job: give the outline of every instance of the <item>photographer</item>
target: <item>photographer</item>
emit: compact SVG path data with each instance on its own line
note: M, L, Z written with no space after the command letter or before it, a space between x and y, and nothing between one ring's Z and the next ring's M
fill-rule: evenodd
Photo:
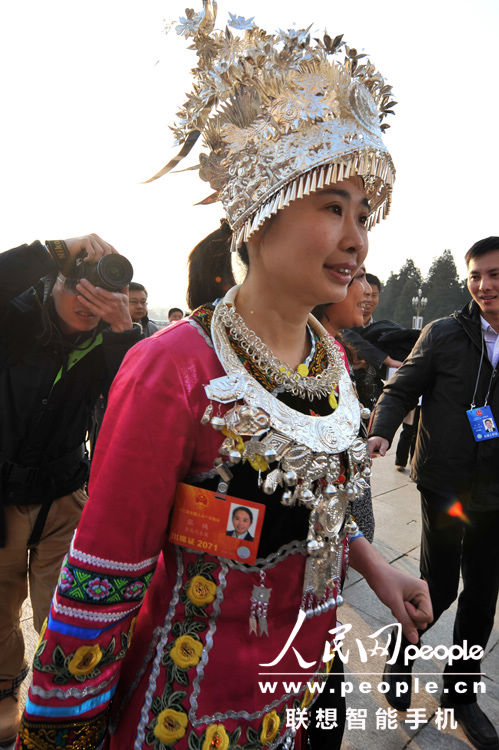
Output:
M70 240L25 245L0 254L0 526L0 746L14 739L18 726L17 690L27 671L19 617L29 581L35 629L39 631L48 612L61 563L86 500L85 486L89 469L84 442L93 406L100 393L106 393L126 351L141 338L140 327L133 325L129 312L126 285L132 273L131 265L120 255L95 265L116 250L95 234Z

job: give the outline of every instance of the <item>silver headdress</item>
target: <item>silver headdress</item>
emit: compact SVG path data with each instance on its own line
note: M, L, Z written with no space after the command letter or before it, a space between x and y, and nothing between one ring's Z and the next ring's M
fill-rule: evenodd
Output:
M238 246L246 240L270 217L293 201L332 183L357 175L362 177L371 207L368 224L369 229L389 212L395 170L390 156L382 140L382 131L390 126L382 122L393 106L391 89L364 54L346 45L341 35L331 38L326 32L321 39L311 39L310 29L279 31L272 35L255 25L253 20L232 15L224 31L215 31L216 1L204 0L200 14L188 9L176 28L177 33L191 39L198 58L193 87L173 129L182 151L151 179L156 179L172 169L191 149L201 134L208 153L200 153L198 169L201 179L209 182L214 192L203 203L221 200Z

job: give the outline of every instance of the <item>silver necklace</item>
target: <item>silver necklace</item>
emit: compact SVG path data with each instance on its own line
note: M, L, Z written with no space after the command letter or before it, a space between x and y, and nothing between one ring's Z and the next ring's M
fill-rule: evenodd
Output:
M328 396L338 381L343 368L341 357L327 332L313 316L309 316L310 329L319 335L320 341L326 352L328 364L325 370L317 375L308 377L290 369L288 365L279 360L255 332L249 329L242 317L237 313L234 303L239 287L235 286L228 292L223 300L215 308L216 324L220 321L229 331L230 335L243 349L246 353L265 375L283 389L301 398L308 397L310 401L317 397Z
M310 509L307 542L307 559L304 581L302 606L309 615L318 614L326 608L341 604L340 585L343 538L355 532L356 524L346 520L351 501L365 489L369 470L369 462L365 442L358 437L360 410L350 379L341 359L337 364L333 345L328 367L334 369L340 392L338 407L332 414L322 417L307 415L290 408L261 385L247 370L231 346L226 327L226 308L232 307L237 289L233 288L217 306L212 317L211 330L213 347L227 375L212 380L204 388L210 402L201 421L223 432L226 436L219 451L232 464L259 459L259 483L266 494L272 494L282 487L281 503L285 505L302 504ZM215 461L215 469L222 479L217 492L226 495L232 474L220 456ZM224 413L213 416L212 401L233 406ZM341 477L340 453L344 453L348 477ZM282 366L266 346L261 343L274 359L271 372ZM288 380L290 390L296 386ZM258 350L263 357L264 348Z
M336 382L339 386L340 396L337 408L329 415L322 417L307 415L295 410L276 398L255 379L249 373L231 346L223 319L225 303L232 304L238 287L230 289L224 299L216 307L212 318L211 333L214 349L227 375L213 380L204 388L210 401L226 403L243 399L249 405L264 411L269 417L269 426L312 451L317 452L339 453L347 449L357 437L360 421L360 408L348 373L338 353L334 366ZM336 356L336 349L331 342L332 356ZM304 380L313 380L313 378L300 378Z

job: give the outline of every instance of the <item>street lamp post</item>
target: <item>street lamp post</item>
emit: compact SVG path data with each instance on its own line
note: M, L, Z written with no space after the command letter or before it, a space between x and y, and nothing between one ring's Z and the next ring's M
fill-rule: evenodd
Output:
M422 313L427 303L427 298L422 296L422 290L418 288L418 295L412 298L412 304L415 314L412 319L412 328L417 330L421 330L423 324L423 320Z

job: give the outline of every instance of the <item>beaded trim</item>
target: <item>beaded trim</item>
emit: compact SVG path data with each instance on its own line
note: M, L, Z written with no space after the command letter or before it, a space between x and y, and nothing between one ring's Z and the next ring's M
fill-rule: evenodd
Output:
M127 706L140 681L145 673L149 664L152 659L163 628L158 627L154 630L152 639L145 657L142 664L128 690L124 698L120 700L120 705L115 715L109 723L109 732L112 736L116 731L121 719L123 712Z
M30 689L32 694L39 696L45 699L49 699L53 697L57 698L60 700L67 700L73 698L79 699L99 693L108 687L117 678L115 673L110 679L97 685L91 685L81 689L77 688L65 688L64 690L56 688L47 690L42 688L37 685L31 685Z
M53 602L54 611L76 619L83 619L96 622L116 622L123 619L128 615L136 611L140 607L140 603L128 610L112 613L91 612L61 605L54 599Z
M162 629L162 634L157 646L156 653L150 675L149 682L145 695L144 702L141 712L141 716L134 745L134 750L141 750L145 742L145 733L152 702L156 688L157 680L161 670L161 662L168 639L171 628L172 622L179 599L180 591L182 584L184 568L182 555L180 548L176 548L177 576L170 603L164 622Z
M210 724L220 715L216 714L212 717L206 716L196 719L196 713L198 706L197 699L200 693L201 685L204 675L204 671L209 659L209 653L213 645L213 637L217 627L217 620L220 614L222 604L227 581L227 575L228 569L225 560L220 560L220 571L218 577L218 581L216 598L213 604L213 609L209 619L209 628L207 633L201 658L196 669L196 676L193 682L193 689L189 699L190 704L189 719L194 727L198 727L203 724Z
M110 560L85 553L74 547L74 539L71 543L69 555L79 561L99 567L104 567L108 570L131 571L138 571L144 568L150 567L157 562L158 556L153 557L136 563L129 563Z

